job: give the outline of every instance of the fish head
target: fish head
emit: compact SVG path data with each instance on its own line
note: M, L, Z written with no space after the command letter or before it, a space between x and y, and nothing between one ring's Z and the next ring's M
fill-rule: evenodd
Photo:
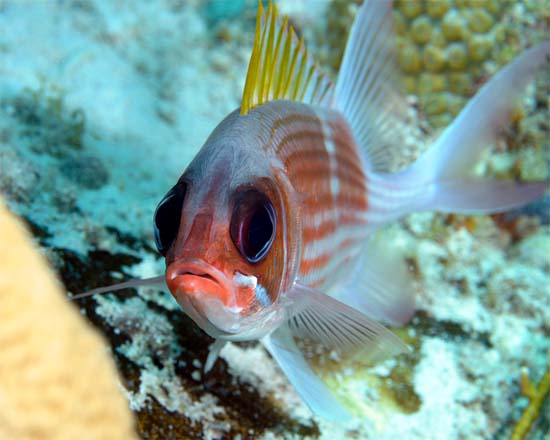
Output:
M171 293L186 313L204 330L213 337L240 340L258 339L275 329L284 319L284 292L294 282L298 268L297 259L300 235L296 231L297 216L290 216L293 194L281 171L266 157L260 145L250 145L262 141L252 136L252 131L244 129L236 122L214 132L178 181L158 205L154 219L157 248L166 258L166 282ZM243 119L237 114L233 114L235 120Z

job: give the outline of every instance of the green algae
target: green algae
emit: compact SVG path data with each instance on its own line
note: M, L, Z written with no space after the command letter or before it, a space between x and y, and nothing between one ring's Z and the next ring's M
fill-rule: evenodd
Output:
M391 369L387 378L380 382L380 391L382 395L391 400L398 410L406 414L412 414L420 410L422 403L421 397L416 392L414 388L414 375L416 367L421 359L421 348L422 342L419 336L408 328L392 329L411 349L410 351L398 357L394 367Z

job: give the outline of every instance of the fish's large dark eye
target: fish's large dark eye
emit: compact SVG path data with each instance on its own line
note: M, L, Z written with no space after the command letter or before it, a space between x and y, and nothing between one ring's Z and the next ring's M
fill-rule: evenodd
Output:
M257 263L265 257L271 246L275 238L276 219L274 207L267 197L258 191L252 190L248 190L239 195L234 206L230 227L230 233L232 240L239 251L250 263Z
M159 253L164 256L176 237L179 228L182 208L186 190L186 183L178 183L166 194L157 207L154 216L154 233L156 246Z

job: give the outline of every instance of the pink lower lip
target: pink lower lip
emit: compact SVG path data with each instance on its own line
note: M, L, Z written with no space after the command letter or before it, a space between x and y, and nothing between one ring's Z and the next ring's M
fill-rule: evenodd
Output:
M211 294L220 297L224 297L224 290L222 286L211 278L207 276L203 276L191 274L177 275L172 281L173 285L177 287L177 291L191 295L202 293L203 294Z

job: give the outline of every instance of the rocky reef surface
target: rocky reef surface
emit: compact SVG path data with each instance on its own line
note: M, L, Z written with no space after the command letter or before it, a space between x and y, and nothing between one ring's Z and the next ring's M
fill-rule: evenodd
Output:
M108 338L140 437L150 439L286 439L290 438L425 439L507 439L528 402L519 387L522 369L537 383L550 363L550 218L548 198L516 212L492 216L464 216L418 213L380 232L408 262L416 284L418 310L410 324L396 331L411 348L411 352L373 367L320 358L317 370L358 417L348 424L332 424L312 416L266 352L257 343L229 344L210 373L202 375L210 340L180 310L169 294L156 288L140 288L85 299L73 305ZM57 270L68 292L76 293L128 279L161 275L165 267L153 247L151 220L157 202L178 177L220 119L239 105L254 29L254 1L178 1L138 2L83 0L69 2L0 0L0 190L10 209L26 221L45 255ZM480 164L479 174L525 177L515 159L540 153L531 165L543 166L550 150L546 136L521 130L521 122ZM299 7L296 2L283 1L279 3L306 36L331 27L330 12L337 2L319 1L315 8ZM548 111L548 75L543 76L524 94L523 113L543 134L549 118L536 119ZM412 158L436 134L418 103L424 98L411 97L411 148L403 157ZM550 432L550 405L547 398L527 438L545 440ZM495 25L513 17L533 17L533 7L493 13ZM537 21L531 28L518 18L523 35L532 29L536 39L541 28ZM433 20L427 10L410 17L412 27L417 17ZM400 2L396 14L413 14ZM544 166L531 177L540 178L548 170Z

